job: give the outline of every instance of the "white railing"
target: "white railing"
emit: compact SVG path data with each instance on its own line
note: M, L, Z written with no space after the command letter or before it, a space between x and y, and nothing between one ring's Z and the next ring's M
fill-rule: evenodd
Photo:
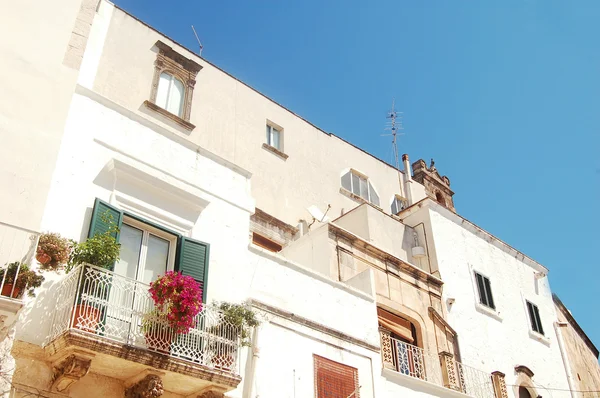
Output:
M70 330L120 342L124 344L147 349L219 370L226 373L237 374L241 329L227 321L222 311L213 307L205 306L195 319L195 326L186 334L176 334L169 327L167 321L155 312L148 285L103 269L88 265L81 265L74 269L62 280L57 292L57 303L50 335L50 342L66 331Z
M433 354L426 351L421 348L397 339L390 336L389 332L381 332L382 359L384 367L392 369L399 373L462 392L476 398L495 398L491 374L482 371L463 364L455 360L450 356L442 354Z
M413 377L428 381L439 385L443 385L443 380L439 357L438 355L434 355L427 352L419 347L409 344L397 339L389 337L392 347L394 368L398 372Z
M0 292L1 296L9 298L18 299L22 298L27 289L26 285L19 283L19 275L22 265L32 266L32 264L40 233L13 225L8 223L0 222Z
M478 398L495 398L494 390L490 374L475 368L465 365L460 362L452 360L452 361L456 367L456 372L460 389L465 394Z

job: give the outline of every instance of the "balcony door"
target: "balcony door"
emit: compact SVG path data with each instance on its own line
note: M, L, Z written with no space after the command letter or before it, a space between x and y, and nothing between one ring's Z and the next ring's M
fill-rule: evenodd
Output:
M120 231L119 242L121 246L119 260L115 265L114 271L116 275L112 281L109 296L109 303L106 315L106 327L107 333L124 341L135 340L140 337L137 329L141 323L143 314L152 309L152 302L148 294L149 284L167 271L174 269L177 236L132 218L124 216Z

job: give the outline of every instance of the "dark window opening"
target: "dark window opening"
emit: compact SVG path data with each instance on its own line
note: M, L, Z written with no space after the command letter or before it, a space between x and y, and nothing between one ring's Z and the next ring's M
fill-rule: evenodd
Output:
M538 307L534 304L528 301L527 302L527 307L531 324L532 330L543 335L544 333L542 325Z
M476 272L475 274L479 296L480 303L492 309L495 309L495 305L492 293L490 279Z

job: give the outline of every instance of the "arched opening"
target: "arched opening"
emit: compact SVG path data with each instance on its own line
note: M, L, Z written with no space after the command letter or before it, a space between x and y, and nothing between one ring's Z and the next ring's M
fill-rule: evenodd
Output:
M519 386L519 391L518 389L519 397L520 398L533 398L527 388L523 386Z
M439 191L437 191L436 194L436 201L440 204L444 206L446 205L445 200L443 194Z
M389 339L391 351L390 353L394 368L397 372L419 378L425 378L425 371L422 366L424 358L422 349L418 346L419 342L417 339L418 333L416 325L399 315L394 314L381 308L377 308L380 329L382 330L382 338Z

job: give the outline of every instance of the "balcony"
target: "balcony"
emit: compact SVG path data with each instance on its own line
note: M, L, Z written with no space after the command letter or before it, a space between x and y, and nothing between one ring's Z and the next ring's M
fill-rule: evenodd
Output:
M165 320L153 313L154 306L148 290L148 285L97 267L82 265L72 271L61 281L56 294L57 300L49 340L44 349L48 361L55 365L57 375L53 387L54 391L64 391L79 379L68 372L74 366L88 369L78 373L84 375L90 371L123 381L126 389L138 388L141 384L158 384L166 391L185 396L199 396L208 391L219 394L234 389L241 380L238 369L240 350L240 329L226 321L223 313L216 308L205 306L196 318L195 327L187 334L174 334Z
M492 374L467 366L453 359L452 355L447 353L434 354L426 351L421 348L391 337L387 331L380 331L383 367L389 369L400 374L424 381L477 398L496 398Z
M0 222L0 270L1 274L0 279L0 320L0 329L4 330L6 327L11 325L16 319L16 314L23 305L22 299L27 290L27 286L21 286L12 282L20 280L19 276L23 270L23 265L31 265L35 252L40 233L6 223ZM10 271L8 268L11 263L15 264ZM4 337L0 335L0 340Z

